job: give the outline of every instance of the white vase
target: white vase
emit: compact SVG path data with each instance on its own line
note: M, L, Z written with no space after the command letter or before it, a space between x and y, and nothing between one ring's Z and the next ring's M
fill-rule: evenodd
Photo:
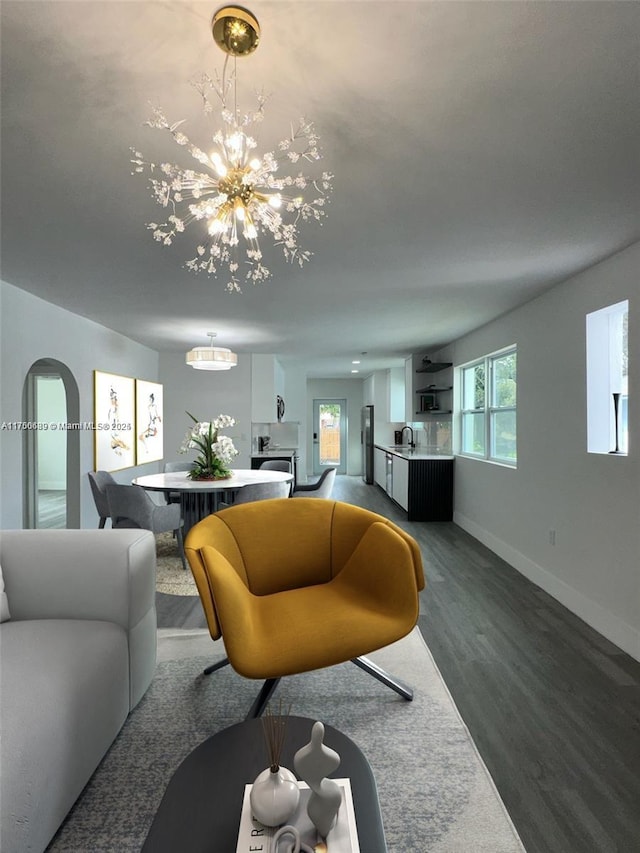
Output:
M296 810L299 801L300 793L296 777L292 772L282 766L275 773L268 768L260 773L253 784L250 795L250 803L254 817L265 826L278 826L287 822Z

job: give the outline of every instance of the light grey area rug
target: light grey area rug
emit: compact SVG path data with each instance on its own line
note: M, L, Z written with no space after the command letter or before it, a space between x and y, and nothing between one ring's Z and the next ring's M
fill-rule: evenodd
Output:
M523 848L501 800L417 628L408 637L370 656L379 664L415 687L415 699L408 702L350 663L282 680L275 695L275 708L280 697L293 714L318 719L339 728L360 746L372 767L376 779L389 853L522 853ZM225 654L220 642L214 644L206 631L159 630L159 660L157 674L150 689L129 720L49 848L56 853L134 853L140 850L169 778L182 759L209 735L243 719L259 688L259 683L243 679L227 667L207 677L200 675L203 668ZM235 853L216 849L212 838L212 853ZM212 774L225 769L211 767Z
M157 568L156 573L156 588L158 592L174 595L187 596L197 596L198 592L193 576L189 567L185 570L182 565L177 542L172 533L168 532L156 535Z

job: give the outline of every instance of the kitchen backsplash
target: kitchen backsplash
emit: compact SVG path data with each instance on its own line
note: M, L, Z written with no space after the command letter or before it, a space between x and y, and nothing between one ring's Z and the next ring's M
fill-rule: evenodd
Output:
M262 423L252 423L252 449L256 451L258 442L258 436L269 436L268 449L275 449L280 448L297 449L299 446L299 423L292 421L283 421L285 422Z

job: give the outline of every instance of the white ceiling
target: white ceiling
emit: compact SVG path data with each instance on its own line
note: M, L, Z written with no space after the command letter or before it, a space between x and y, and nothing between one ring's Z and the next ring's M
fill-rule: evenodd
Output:
M187 82L203 72L221 70L224 58L210 36L210 19L220 4L166 0L147 2L31 2L2 0L2 279L157 349L183 351L206 341L207 331L218 331L218 343L240 352L278 353L283 361L309 365L310 376L350 376L351 360L362 356L362 372L395 364L412 351L430 352L640 238L640 2L483 2L257 0L250 7L263 27L259 50L238 63L239 102L250 110L258 87L269 94L260 143L270 151L302 114L316 123L325 154L322 166L335 174L335 188L325 225L304 228L304 245L315 253L305 269L287 265L263 239L263 248L274 278L239 295L224 292L225 280L196 276L181 268L197 243L189 230L169 249L156 244L144 224L159 215L142 176L131 176L130 145L160 160L178 161L182 153L169 138L142 125L158 104L172 121L182 119L193 142L204 145L198 96Z

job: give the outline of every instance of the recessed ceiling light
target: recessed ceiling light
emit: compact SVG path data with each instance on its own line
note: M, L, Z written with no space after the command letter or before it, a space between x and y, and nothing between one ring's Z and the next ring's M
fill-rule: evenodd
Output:
M358 364L362 363L358 360L353 360L352 363L352 364L356 365L354 364Z
M359 373L359 370L357 369L352 369L351 372L352 373L354 374Z

